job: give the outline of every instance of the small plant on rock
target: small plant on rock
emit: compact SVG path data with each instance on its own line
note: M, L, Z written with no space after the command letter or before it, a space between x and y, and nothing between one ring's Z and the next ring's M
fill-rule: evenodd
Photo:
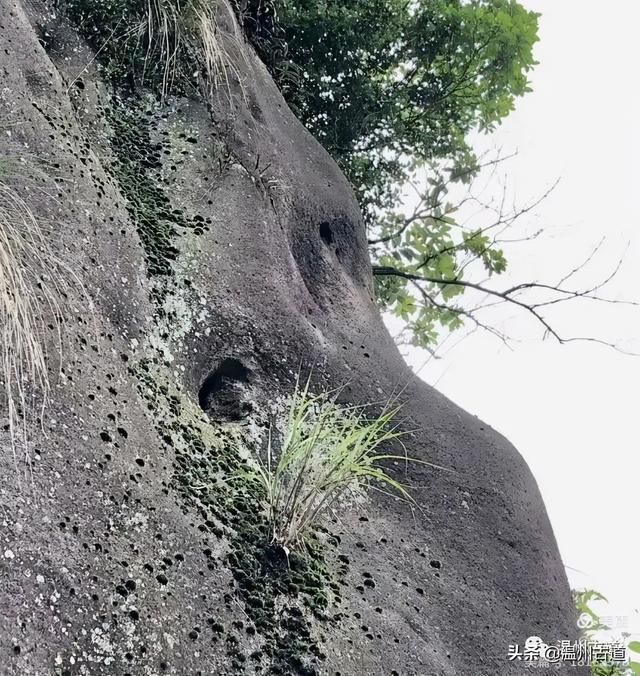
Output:
M590 589L572 590L572 596L578 615L578 623L583 641L592 642L598 638L602 639L602 632L610 632L611 630L592 606L592 602L608 602L607 598L595 590ZM631 635L623 631L619 637L607 637L605 643L614 640L625 644L628 661L622 663L597 660L591 662L591 676L640 676L640 663L637 659L640 654L640 642L636 640L629 640Z
M264 501L272 531L272 545L280 547L288 554L289 549L301 543L304 534L335 506L338 500L347 494L361 495L369 488L386 492L388 488L406 502L416 504L406 487L389 475L381 463L388 460L400 460L435 466L427 462L385 452L381 449L390 442L397 441L404 433L394 421L400 408L388 405L374 418L367 417L365 407L359 406L346 407L337 403L337 394L333 392L316 395L310 394L308 381L304 387L297 385L290 404L284 437L277 458L270 433L265 460L259 458L258 467L251 472L264 490Z

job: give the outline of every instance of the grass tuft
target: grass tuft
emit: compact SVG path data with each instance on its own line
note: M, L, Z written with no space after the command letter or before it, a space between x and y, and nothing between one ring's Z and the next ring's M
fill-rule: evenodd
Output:
M91 64L96 58L102 62L113 82L119 84L125 83L156 88L164 99L168 94L182 96L192 93L195 87L200 88L203 97L208 100L214 92L226 94L230 104L232 97L232 79L237 80L241 95L245 98L239 62L246 59L243 43L245 39L229 0L141 0L137 2L105 2L101 0L65 0L66 13L95 50ZM72 82L77 80L90 64L87 64Z
M162 68L162 95L164 96L172 85L175 79L180 57L180 49L184 39L182 22L179 9L174 3L163 0L148 0L146 23L141 23L141 32L146 32L146 52L144 60L144 70L146 71L147 66L158 58Z
M214 92L223 90L231 101L232 86L230 78L234 77L239 84L243 95L241 74L229 50L229 46L242 59L244 53L240 46L244 39L234 13L225 0L216 3L209 0L189 0L185 3L174 0L147 0L146 14L136 27L126 29L126 34L134 36L137 47L144 45L142 82L146 72L159 70L161 75L161 93L165 97L178 81L186 82L192 79L194 68L204 70L202 81L206 83L207 92L203 92L208 98ZM224 12L227 16L224 22L220 21ZM223 29L222 23L230 28Z
M28 430L34 418L42 424L44 411L49 401L50 389L45 319L55 318L54 324L56 353L62 354L62 335L60 325L61 310L59 300L69 288L71 281L75 280L84 292L82 285L72 271L55 257L37 220L29 206L2 177L12 172L8 163L2 163L4 169L0 178L0 375L3 399L1 410L6 407L6 417L3 423L9 430L14 460L17 469L18 448L22 447L28 467L30 462L28 447Z
M235 46L235 52L245 60L244 52L241 47L243 36L232 9L225 2L221 5L227 12L231 29L231 33L224 34L217 19L216 11L209 2L194 4L194 10L196 21L196 31L206 67L208 84L211 91L217 91L221 86L231 100L231 88L230 75L235 77L239 85L243 98L246 98L242 83L242 76L225 44L226 41Z
M345 407L338 404L336 392L311 396L308 381L304 387L297 384L290 404L286 429L279 454L276 459L270 433L266 459L258 458L257 467L248 473L264 489L264 501L272 531L272 544L288 549L301 544L306 532L311 528L347 494L360 497L370 488L393 493L410 504L416 504L405 486L390 476L380 463L389 460L400 460L438 467L430 463L382 451L383 447L404 435L395 420L400 409L396 406L387 405L379 415L371 419L367 417L365 407Z

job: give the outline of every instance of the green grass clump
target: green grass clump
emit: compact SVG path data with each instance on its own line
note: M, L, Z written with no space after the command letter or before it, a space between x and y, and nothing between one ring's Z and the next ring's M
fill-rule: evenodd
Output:
M432 466L431 463L381 451L383 447L405 435L395 421L400 407L387 405L377 417L367 418L365 406L344 407L338 404L336 392L310 395L308 382L304 387L296 386L289 409L287 424L278 458L276 460L270 435L265 461L259 458L258 467L250 472L265 494L264 501L272 531L272 543L288 549L300 543L306 532L320 521L343 496L362 496L368 488L394 493L407 502L416 504L404 485L390 476L380 463L390 460L409 461Z

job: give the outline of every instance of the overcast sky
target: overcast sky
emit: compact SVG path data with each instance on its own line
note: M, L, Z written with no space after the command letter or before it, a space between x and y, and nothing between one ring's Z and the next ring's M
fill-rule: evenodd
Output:
M610 598L609 615L623 616L640 631L634 610L640 608L640 564L636 551L640 521L640 360L590 343L560 346L549 339L542 341L542 330L505 306L492 317L509 332L523 338L511 352L487 334L476 333L425 365L426 353L412 349L407 359L429 383L507 436L525 457L541 488L572 587L593 587ZM545 234L534 242L515 245L509 252L510 278L496 281L497 286L523 280L555 281L586 257L604 235L607 242L580 279L598 281L612 269L620 255L625 254L623 268L610 287L609 297L640 300L640 207L637 159L640 155L640 101L638 86L640 5L628 0L613 0L605 4L578 0L522 0L527 7L541 13L540 41L535 50L539 65L531 76L534 92L518 102L517 109L494 135L494 143L519 154L508 166L508 182L521 204L540 194L556 178L562 179L552 196L537 208L527 227L545 227ZM595 335L640 351L640 308L580 303L561 306L552 317L564 334ZM554 641L564 637L542 637Z

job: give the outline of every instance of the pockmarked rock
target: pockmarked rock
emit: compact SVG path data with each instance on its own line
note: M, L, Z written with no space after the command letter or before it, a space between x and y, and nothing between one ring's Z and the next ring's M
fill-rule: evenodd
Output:
M20 201L0 212L0 227L9 222L39 252L41 276L29 279L28 261L18 257L33 323L16 322L17 335L42 342L49 382L26 382L21 400L5 382L0 394L1 409L27 422L24 435L5 420L0 441L0 673L27 676L47 674L388 674L487 676L525 673L525 663L509 659L509 646L535 635L548 644L576 637L574 610L563 566L538 488L526 464L508 441L415 377L405 365L376 309L364 227L352 191L335 163L295 118L240 31L232 6L218 0L185 17L171 3L0 0L0 185ZM401 395L407 454L447 469L391 461L388 470L409 487L420 509L379 491L329 517L303 550L286 558L269 546L269 532L259 499L237 479L263 443L269 423L281 416L298 374L310 375L316 392L339 386L341 402L361 404ZM155 16L171 7L170 20L182 21L180 39ZM42 285L47 285L56 303L43 301Z

